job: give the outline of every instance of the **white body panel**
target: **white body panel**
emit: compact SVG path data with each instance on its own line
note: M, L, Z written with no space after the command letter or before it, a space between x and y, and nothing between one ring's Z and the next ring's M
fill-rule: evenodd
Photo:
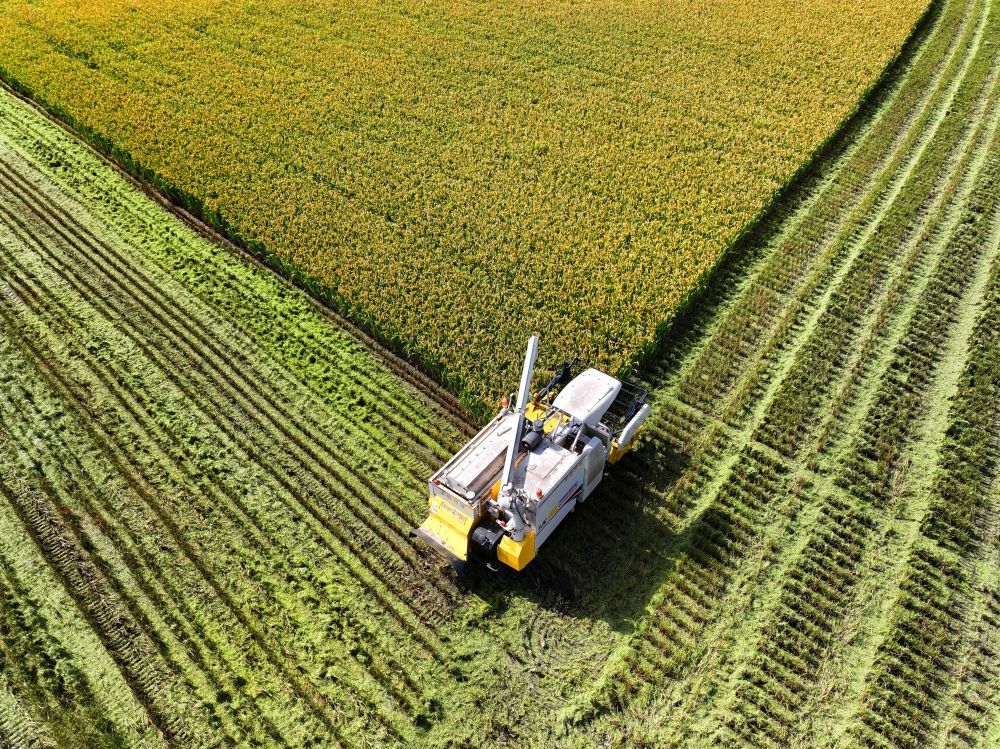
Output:
M620 381L598 370L591 368L574 378L555 398L553 405L557 408L591 427L595 427L614 401L621 388Z
M535 545L538 549L562 521L575 507L577 503L584 501L602 480L606 457L606 451L602 442L596 438L592 438L580 455L571 453L574 459L572 468L561 476L551 489L548 495L544 495L537 505L535 524L536 534Z

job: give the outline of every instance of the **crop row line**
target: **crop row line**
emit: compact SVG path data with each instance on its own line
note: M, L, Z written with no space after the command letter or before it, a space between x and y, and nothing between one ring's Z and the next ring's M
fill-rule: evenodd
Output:
M818 333L817 325L822 326L826 318L825 311L830 305L835 293L861 300L867 299L870 293L856 283L853 279L871 277L870 273L856 272L855 260L866 258L864 251L868 238L873 234L877 223L873 222L869 225L868 237L863 233L859 236L855 235L857 241L851 256L842 264L839 272L833 277L830 287L808 320L796 335L799 343L792 347L790 354L787 343L784 350L787 355L784 366L771 380L762 398L758 402L746 430L749 434L743 436L744 442L751 440L758 424L764 423L772 403L782 405L779 388L789 383L788 376L794 372L800 357L799 351ZM887 214L890 206L901 192L930 142L929 138L917 152L891 193L891 199L882 205L880 212ZM847 284L842 290L840 280L849 278ZM840 309L843 305L835 304L834 309ZM980 36L984 27L978 26ZM848 278L848 268L853 274ZM965 71L969 70L970 65L965 65ZM979 49L978 42L973 49ZM953 94L957 94L957 89L953 89ZM960 148L959 153L965 152Z
M71 236L66 227L45 222L83 262L93 261L92 266L98 274L97 278L108 279L123 294L128 293L130 279L121 280L109 274L113 272L105 265L76 249L75 235ZM201 397L197 388L188 387L180 376L174 373L174 367L163 360L164 354L147 345L140 334L131 332L131 328L127 328L128 335L151 361L160 362L161 369L179 387L183 389L187 397L192 398L201 403ZM283 484L292 497L297 497L309 515L327 531L333 531L336 527L333 519L327 518L317 503L309 502L303 492L295 492L287 483L287 477L282 473L272 469L271 473L278 482ZM78 273L74 274L63 265L59 272L71 283L78 287L82 287L81 295L95 304L105 304L105 298L108 294L102 294L91 285L86 275ZM21 193L16 188L24 186L22 181L11 184L7 178L11 176L7 165L0 161L0 179L30 210L32 193ZM202 410L208 414L224 413L233 408L232 404L221 398L208 402ZM241 442L241 434L228 425L223 419L215 418L216 423L219 428L237 443ZM338 486L325 482L325 488L343 500L348 500L356 494L350 489L338 491ZM155 323L167 327L168 323L162 308L151 310L143 305L143 310L149 312ZM106 312L107 320L130 320L135 316L126 314L120 309L116 315L114 309ZM268 442L245 448L248 457L258 454L260 450L266 450L272 443ZM45 254L55 262L59 262L52 253L45 253L46 249L43 242L36 240L34 243L40 253ZM220 364L210 370L213 375L221 376L225 380L229 375L225 372L225 367ZM272 432L270 436L276 445L288 445L280 438L287 436L283 433L276 435ZM322 468L314 467L310 474L317 480L323 482ZM197 352L193 344L188 343L185 348L186 354L191 357L197 356ZM142 305L142 300L136 300L136 295L125 297L136 305ZM271 424L279 423L281 417L268 414ZM405 523L396 523L396 530L409 529L409 524ZM301 438L297 445L308 453L310 450ZM363 521L365 513L363 508L354 512ZM363 559L366 555L362 549L353 549L354 553L359 554ZM213 383L206 379L206 391L211 392ZM248 408L241 408L241 413L248 416L253 412ZM373 532L386 538L389 534L385 532L378 534L377 528L372 528ZM32 211L41 221L45 221L45 217L37 212ZM286 446L286 451L291 458L294 451ZM337 475L341 481L350 480L343 475ZM364 508L372 506L377 503L368 501ZM170 347L166 345L161 351L169 351ZM246 401L236 401L241 404L246 405ZM313 455L313 459L317 461L321 460ZM382 522L392 522L385 518ZM358 493L363 500L363 493ZM397 543L394 548L400 548ZM264 408L258 405L258 409Z
M260 627L235 601L206 567L200 556L158 500L155 490L148 484L139 466L132 464L128 449L110 450L116 442L96 417L82 420L90 433L95 445L104 447L105 456L127 482L132 490L154 512L161 523L169 529L172 540L198 570L215 595L241 624L274 667L284 674L287 681L336 734L336 721L332 708L311 683L286 667L283 660L271 645ZM0 309L0 314L5 317L10 331L16 334L21 345L38 369L52 385L54 391L63 394L67 403L79 402L82 394L76 392L66 376L48 363L48 358L27 335L17 333L16 323ZM125 410L125 417L135 428L142 422L142 410L133 397L109 387L108 391ZM107 383L119 381L95 362L84 363L100 376L99 380ZM26 296L43 297L38 291L20 294ZM17 288L15 276L11 275L8 279ZM266 548L266 543L260 543L259 548Z
M772 408L759 429L758 440L769 444L784 454L794 456L807 444L806 429L814 425L832 387L867 352L864 337L874 338L895 309L906 308L898 302L904 288L920 294L920 278L928 275L927 268L937 262L959 212L952 209L958 191L970 192L996 128L996 118L981 119L996 95L996 68L986 82L957 146L951 146L949 136L936 139L925 154L935 152L936 160L919 162L919 178L909 181L899 192L900 209L889 212L860 254L843 286L831 297L829 309L817 325L775 401L776 408ZM851 344L857 353L852 363Z
M996 144L997 117L995 113L981 121L977 143L969 149L963 175L956 186L954 202L939 229L944 233L945 251L933 273L927 274L924 293L913 313L914 317L904 334L896 343L895 356L908 363L906 367L896 366L884 378L871 406L877 416L866 424L846 459L851 467L842 480L845 486L865 477L858 486L872 487L875 491L888 491L894 468L903 457L908 425L916 422L922 392L929 384L933 365L941 357L952 314L983 252L988 253L988 245L967 242L968 219L981 210L989 211L989 187L995 180L995 159L990 156ZM875 493L867 498L874 501Z
M883 350L881 371L890 373L877 391L892 390L906 379L895 376L913 365L907 363L912 350L899 342L914 340L927 344L923 350L933 350L935 339L927 334L928 329L945 331L948 327L949 307L938 291L940 287L953 288L956 274L976 266L976 258L955 254L952 236L960 217L971 214L966 202L974 187L980 195L983 191L979 178L996 131L996 117L979 126L976 142L963 156L961 178L955 180L947 192L950 202L942 207L942 222L946 228L936 227L924 235L926 240L936 239L933 252L934 272L920 274L926 283L910 284L915 299L895 314L906 324L879 344ZM883 404L874 410L889 423L897 424L909 417L913 409L904 408L899 414L892 415ZM905 450L899 436L893 439L883 438L879 441L901 451ZM771 737L780 744L791 740L788 733ZM844 488L862 485L858 480L846 482L838 480ZM935 358L924 356L917 361L929 367ZM800 704L792 713L800 720L805 720ZM766 722L759 715L754 719L757 727ZM792 723L781 727L786 732L796 725ZM938 321L928 321L928 315L937 315ZM849 586L842 584L839 589L849 590ZM808 738L795 740L809 742Z
M203 409L210 415L236 406L245 414L252 414L267 432L268 442L249 449L248 454L276 446L281 447L330 492L351 506L351 497L357 497L363 505L352 512L399 555L403 562L400 569L408 569L417 559L412 547L398 537L412 526L412 519L398 513L391 519L381 506L396 510L398 504L361 471L350 473L327 442L308 426L307 421L285 411L267 391L242 382L240 372L226 365L226 358L208 335L187 325L183 315L171 316L169 303L149 280L132 268L107 244L92 236L84 226L68 224L68 216L59 216L54 206L42 213L33 207L44 198L25 180L19 179L8 162L0 162L0 171L8 187L28 209L66 242L67 247L80 248L77 257L91 264L100 277L113 284L127 300L147 313L156 324L152 328L169 333L173 347L205 369L206 396L223 383L233 403L220 399ZM324 516L319 506L300 498L317 522L329 527L332 521ZM398 533L381 530L366 519L373 516ZM141 335L132 335L133 339L156 361L156 353L143 344ZM350 487L351 478L360 482L365 491L355 493ZM419 580L438 580L426 567ZM188 396L197 396L201 388L188 388ZM365 493L374 494L375 501L366 500ZM173 368L168 362L162 368L169 373ZM361 460L357 452L349 451L356 460Z
M8 485L9 477L0 473L0 497L14 508L41 551L61 576L69 592L80 604L85 615L119 666L137 698L164 735L177 742L189 742L198 732L210 737L215 732L202 722L196 727L188 722L194 717L177 709L186 703L179 689L173 688L170 675L162 670L155 655L155 647L135 620L127 605L123 603L84 547L80 537L70 529L49 502L23 484Z
M779 235L742 291L712 328L703 351L679 377L677 391L682 399L731 420L735 403L744 398L750 382L761 377L762 361L771 354L800 312L796 304L779 305L777 300L789 294L804 304L857 226L875 213L877 205L906 172L905 159L911 164L932 135L931 121L940 123L961 80L969 51L974 51L981 36L984 3L973 1L966 4L958 19L951 19L949 14L960 7L952 3L946 10L946 19L959 22L951 38L940 28L941 41L948 43L940 59L928 58L931 81L904 80L897 93L881 110L887 120L900 119L890 128L868 130L858 143L838 160L837 175L813 210L796 220L798 229L781 244ZM772 320L767 330L761 327L761 320ZM936 47L928 45L928 55Z
M171 538L208 584L216 597L250 635L272 665L284 674L284 679L308 702L311 696L311 705L314 710L321 707L329 712L333 709L312 684L283 665L282 659L253 617L238 606L219 580L213 574L188 539L190 532L182 531L167 509L158 502L156 491L146 483L146 479L140 476L140 484L130 480L131 487L157 515L160 522L168 529ZM250 548L267 548L273 545L257 519L236 495L231 495L235 512L228 520L243 521L243 529L253 540ZM411 697L407 690L393 688L391 675L379 677L377 652L369 651L366 657L368 664L359 662L355 668L365 670L391 694L405 704ZM132 394L109 391L126 410L129 419L136 428L145 420L144 410L134 390ZM150 435L157 435L161 442L166 439L171 448L158 451L160 460L170 461L172 456L184 452L175 435L169 432L165 437L161 428L154 424L147 427ZM126 381L95 362L84 363L100 376L100 382L121 384ZM204 479L192 473L188 466L181 464L181 470L187 478L177 486L206 486ZM216 502L205 505L203 512L206 517L213 512L212 507L225 498L208 482L209 493L204 496L216 495ZM285 559L293 549L289 546L283 550L272 549L273 559ZM32 293L35 298L46 299L47 293L36 288ZM124 470L120 461L132 459L126 453L118 457L120 470ZM230 576L225 578L231 585L240 580ZM226 534L228 544L239 534ZM361 643L361 652L368 651L368 643ZM319 601L321 593L314 591L310 594ZM379 711L378 702L372 702L372 709ZM335 719L329 716L326 723L330 724Z
M60 431L40 427L46 420L36 404L39 397L25 390L15 404L16 393L4 394L0 403L8 412L7 423L12 435L25 457L35 465L46 466L47 456L54 454L61 456L60 466L46 467L46 492L65 506L67 520L95 548L100 548L104 557L95 559L115 586L118 593L130 606L136 618L157 645L162 657L171 661L176 672L191 674L191 663L202 673L210 695L232 693L235 681L233 676L221 676L212 670L211 659L226 660L202 621L218 622L226 617L203 601L200 606L191 592L201 589L188 581L183 593L178 587L186 574L182 563L184 552L166 544L170 529L160 526L149 528L147 536L158 540L155 544L145 546L133 528L136 512L123 501L112 504L71 449ZM222 721L248 727L255 711L234 711L227 703L219 701L214 709L224 713ZM272 740L280 740L280 734L264 715L259 719ZM129 592L131 578L149 603ZM107 551L100 540L105 535L114 545L113 552ZM44 438L44 452L35 443L38 438ZM32 423L20 427L22 418L32 418ZM129 490L123 487L118 497L124 497ZM186 610L188 619L179 615ZM82 503L82 512L75 506Z
M881 200L876 200L871 197L874 188L856 195L856 205L863 206L855 215L863 215L868 206L877 206L879 210L887 211L891 205L894 191L907 182L909 175L919 160L958 92L958 83L948 79L947 83L942 83L941 99L931 108L916 108L909 111L909 126L895 133L894 140L896 147L891 159L883 159L887 175L892 163L897 160L902 168L892 181L885 175L882 180L885 186L879 189ZM953 65L963 74L968 71L972 57L978 51L984 28L985 16L981 11L977 16L978 22L974 24L970 23L969 12L974 6L983 12L983 4L970 4L962 18L962 27L970 27L965 38L965 49L971 51L969 56L954 57ZM684 383L686 376L691 383L699 381L715 382L716 378L701 370L697 365L698 357L691 357L689 374L679 379L679 395L674 399L683 402L692 400L685 397ZM736 431L728 431L729 438L735 442L734 449L739 449L741 442L745 445L754 445L752 428L755 419L751 418L749 427ZM753 301L755 294L781 295L788 292L779 286L777 290L770 290L765 286L759 287L757 292L752 291L749 284L740 296L750 300L751 308L760 311L760 305ZM780 340L788 331L801 341L809 330L809 324L796 326L794 330L790 322L778 326L774 341ZM850 238L852 244L859 253L863 243L864 235L859 236L848 223L835 233L841 233L844 239ZM819 260L812 281L808 283L802 298L807 299L814 293L813 289L828 267ZM735 320L734 311L740 307L737 300L715 324L716 332L726 319ZM938 82L945 82L944 71L951 70L946 59L936 68ZM732 464L732 457L720 456L723 461L721 486L726 484L725 473ZM950 48L954 53L962 46L960 32L956 31L956 36ZM923 128L917 128L915 123L928 121L934 123L929 133ZM762 417L767 413L767 403L758 402L759 408L754 411ZM796 356L788 353L786 346L781 352L785 362L795 361ZM853 265L849 256L840 266L844 275ZM788 262L784 256L778 261L772 256L772 267ZM701 357L705 357L712 348L706 344L701 350ZM744 340L750 341L758 337L759 333L751 332ZM720 346L716 351L730 353L731 346ZM830 284L830 290L836 287L838 279L835 275ZM873 232L878 222L877 218L869 224ZM843 492L835 488L834 495L843 496ZM782 379L780 371L775 379L780 383ZM708 415L703 409L697 409L702 416ZM864 173L866 178L874 173L869 170ZM808 481L809 471L801 477ZM673 578L679 574L678 570L673 570ZM908 158L904 164L904 151ZM880 181L875 179L874 183L877 187ZM735 328L746 328L742 324ZM930 100L929 93L925 103ZM753 319L754 315L750 315L748 319ZM721 339L714 339L714 344ZM775 391L771 390L772 399ZM739 359L739 354L733 358Z
M756 430L817 326L830 309L831 302L845 282L849 283L855 264L896 204L905 186L913 180L914 174L943 124L952 122L954 118L947 118L973 62L978 57L988 15L988 7L984 7L973 30L967 53L963 57L954 78L950 79L941 99L925 114L929 121L915 124L916 136L900 157L896 167L885 173L829 247L798 293L799 304L788 307L777 327L778 334L770 339L756 366L747 368L741 385L727 398L723 411L727 420L736 419Z
M389 369L435 403L436 415L461 432L470 435L473 428L467 415L456 399L417 367L395 355L361 329L310 296L306 296L309 305L351 338L357 341L376 359L386 364ZM343 347L317 347L310 349L310 355L330 363L334 371L350 376L353 388L368 394L369 401L379 414L401 432L410 434L421 443L435 447L435 452L448 452L450 447L440 445L436 439L441 433L417 429L424 421L412 408L407 398L385 400L391 393L374 388L386 375L378 371L378 367L365 367L363 371L357 371L357 362L340 356ZM78 156L65 148L65 125L57 121L62 129L40 128L37 123L37 104L27 99L28 109L12 108L5 113L13 118L19 127L0 134L16 150L47 148L61 160ZM117 162L107 160L95 153L93 158L111 166L131 184L143 190L159 204L177 214L200 232L226 245L253 266L264 268L258 258L233 244L196 217L129 175ZM114 212L117 220L130 224L141 223L150 208L135 190L112 186L116 199L107 209ZM106 195L94 195L92 185L78 181L62 185L69 195L80 190L106 203ZM229 277L243 291L251 292L247 299L256 298L245 274L237 273ZM202 285L197 291L198 298L210 307L219 297L212 294L213 288ZM298 381L280 362L271 361L270 366L290 383L297 385ZM254 333L239 324L239 315L231 315L228 321L252 338ZM282 277L279 281L282 291L292 294L293 284ZM156 257L161 267L177 258ZM74 139L73 146L93 150ZM238 357L246 351L238 346L233 353ZM311 388L320 398L324 395L319 389ZM52 177L62 177L56 169Z
M989 298L988 291L998 278L996 264L1000 251L1000 226L995 186L999 161L991 154L990 178L981 184L980 204L970 206L969 219L956 236L958 257L955 266L962 266L961 249L979 254L972 266L971 277L959 294L949 327L953 331L934 366L938 377L926 395L927 413L919 424L924 454L918 453L910 483L914 493L922 493L921 484L930 484L930 498L921 501L928 507L922 523L918 513L902 583L894 608L892 630L881 643L863 696L859 718L868 729L859 729L855 737L863 744L877 746L885 744L923 746L932 728L931 717L942 692L940 673L945 673L958 647L955 634L968 598L968 575L963 557L927 541L921 530L941 507L939 496L951 486L981 486L994 469L995 457L988 452L978 453L974 462L957 464L948 459L947 443L970 428L963 413L976 386L963 372L982 366L995 366L1000 354L989 339L996 334L989 327L989 312L982 317L976 301ZM980 547L983 539L978 530L963 549L965 557Z

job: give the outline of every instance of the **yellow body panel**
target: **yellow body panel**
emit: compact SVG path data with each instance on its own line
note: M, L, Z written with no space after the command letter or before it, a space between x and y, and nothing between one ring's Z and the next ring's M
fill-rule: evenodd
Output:
M472 517L464 515L451 509L447 502L436 496L432 496L429 501L430 515L419 528L427 538L439 544L460 560L464 561L468 559L469 539L476 520Z
M527 405L525 412L525 418L531 422L545 418L547 409L544 405L532 402ZM543 428L544 434L548 434L561 422L567 422L570 418L564 414L556 412L545 421Z
M535 533L528 533L521 542L516 542L509 536L504 536L497 548L497 560L518 571L523 570L535 557Z
M525 417L529 422L545 416L545 408L540 403L532 402L526 406L525 413Z
M638 435L642 432L642 428L640 428L625 445L619 445L617 441L612 441L610 453L608 455L607 462L612 465L618 462L624 454L628 452L633 446Z

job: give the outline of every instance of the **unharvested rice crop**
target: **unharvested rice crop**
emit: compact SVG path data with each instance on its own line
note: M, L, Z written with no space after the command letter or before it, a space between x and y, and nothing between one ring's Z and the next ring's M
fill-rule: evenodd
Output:
M527 332L540 330L553 357L577 353L613 370L624 370L652 347L664 325L746 227L840 124L895 54L928 4L925 0L890 0L732 3L727 0L466 3L412 0L392 2L157 0L0 0L0 66L3 72L234 236L281 265L402 351L475 399L494 398L510 380Z

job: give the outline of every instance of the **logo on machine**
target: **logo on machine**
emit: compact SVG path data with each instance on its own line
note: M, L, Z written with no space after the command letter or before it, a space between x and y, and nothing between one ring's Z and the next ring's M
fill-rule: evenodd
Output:
M552 507L539 529L543 527L568 503L578 498L582 492L583 487L582 483L568 493Z

